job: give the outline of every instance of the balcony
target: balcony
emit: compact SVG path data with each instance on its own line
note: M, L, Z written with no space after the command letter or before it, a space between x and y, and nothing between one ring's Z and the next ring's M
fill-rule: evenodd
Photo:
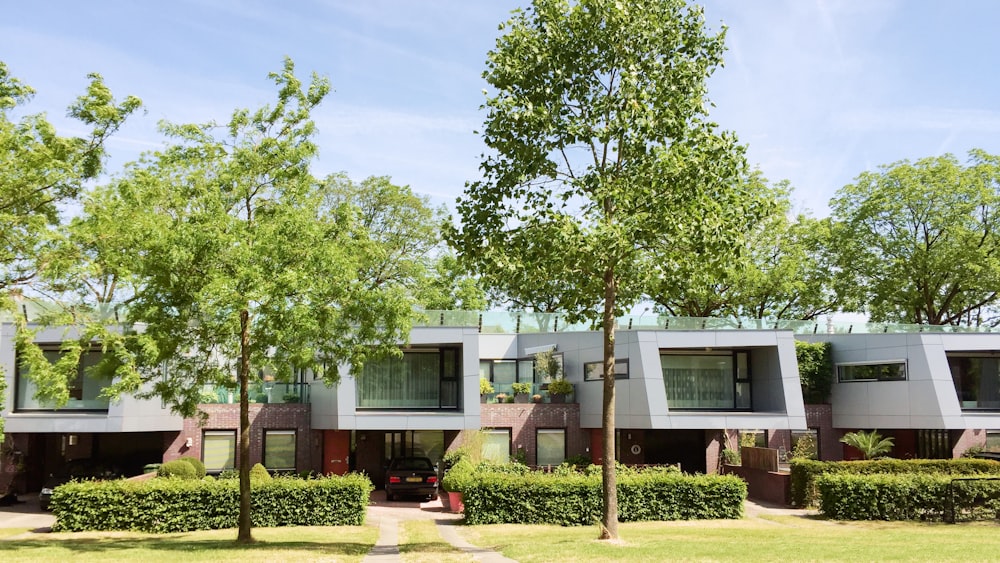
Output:
M303 383L257 382L250 385L248 396L250 403L275 404L308 404L310 385ZM238 387L232 387L206 385L201 389L199 404L234 404L239 402L239 392Z
M493 383L495 392L490 394L482 395L482 397L486 397L486 403L490 404L501 403L513 403L515 395L513 391L512 384L505 384ZM541 383L532 383L531 391L528 395L528 402L533 402L532 397L536 395L540 395L542 399L538 403L552 403L552 398L545 389L547 388L547 384ZM564 403L572 403L576 402L575 391L576 385L573 383L574 391L568 395L564 395ZM498 401L497 396L502 394L506 396L507 400Z

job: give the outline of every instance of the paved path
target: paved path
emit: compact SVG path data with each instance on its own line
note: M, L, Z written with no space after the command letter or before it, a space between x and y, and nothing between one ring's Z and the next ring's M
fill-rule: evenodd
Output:
M372 495L368 513L368 522L379 526L379 538L371 551L365 558L363 563L386 563L402 561L398 545L399 528L400 522L410 520L434 520L443 539L455 547L470 555L477 561L484 563L517 563L514 560L507 558L496 552L470 544L459 532L455 525L463 516L444 511L440 500L425 502L418 505L414 502L387 501L383 491L374 491Z

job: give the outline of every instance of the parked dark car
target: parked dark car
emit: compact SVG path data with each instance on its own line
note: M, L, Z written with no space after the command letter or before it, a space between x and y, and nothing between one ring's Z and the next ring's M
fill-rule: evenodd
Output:
M74 480L116 479L124 476L118 466L91 459L77 459L68 462L49 477L44 483L39 495L39 505L42 510L49 510L52 495L56 487Z
M419 496L431 499L437 495L438 483L438 477L436 468L429 458L423 457L398 457L391 461L386 471L385 484L386 497L390 500L395 500L402 496Z

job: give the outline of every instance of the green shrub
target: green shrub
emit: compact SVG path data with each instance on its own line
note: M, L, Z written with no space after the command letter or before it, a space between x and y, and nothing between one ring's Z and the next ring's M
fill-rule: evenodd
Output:
M494 388L489 380L485 378L480 378L480 395L490 394L495 392Z
M568 395L572 393L574 389L572 383L564 379L555 379L548 384L548 393L551 395Z
M190 480L199 479L196 469L192 464L187 461L181 459L177 459L161 464L157 471L157 476L167 478L176 478Z
M196 478L202 478L206 476L206 469L204 463L199 459L194 457L188 456L179 458L179 460L184 461L192 465L195 470Z
M445 474L440 485L445 491L452 492L464 492L468 485L473 479L474 466L470 460L465 457L461 457Z
M956 520L994 519L1000 515L1000 479L957 479L954 475L924 473L874 474L864 475L842 473L821 475L815 480L820 498L820 509L828 517L840 520L946 520L954 516Z
M532 388L532 384L528 382L518 382L511 385L512 389L515 394L527 394L531 392Z
M808 404L819 404L828 402L833 378L833 368L830 342L819 342L811 343L796 340L795 345L800 381L804 402Z
M986 460L961 458L959 459L924 459L910 460L888 459L857 461L828 462L803 459L793 459L790 463L791 470L790 481L792 504L796 506L814 506L820 501L815 482L817 477L822 474L839 473L862 474L879 474L920 473L943 474L955 476L982 474L1000 475L1000 462Z
M160 533L229 528L236 528L239 509L239 486L235 480L201 480L154 479L143 482L122 480L112 481L76 482L59 487L53 495L51 507L56 518L54 531L98 531L125 530ZM363 525L372 485L365 475L352 474L317 479L279 478L255 484L251 498L251 521L253 527Z
M273 479L265 467L261 463L257 463L251 467L249 474L251 483L256 484L265 483Z
M601 474L587 473L549 474L531 472L523 475L492 473L475 473L463 492L466 522L472 524L508 523L588 525L600 519L602 505ZM685 475L673 468L657 468L618 476L619 521L631 521L729 518L741 518L746 492L746 483L733 476L704 475Z

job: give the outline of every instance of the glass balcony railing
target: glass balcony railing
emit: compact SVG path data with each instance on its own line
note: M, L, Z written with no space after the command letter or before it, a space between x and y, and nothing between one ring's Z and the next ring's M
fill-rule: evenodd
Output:
M1000 333L1000 327L908 324L857 322L834 322L779 319L705 318L646 314L617 317L618 330L782 330L800 334L959 333ZM483 334L520 334L558 332L576 332L600 330L600 323L584 322L568 322L567 315L560 313L508 312L502 311L450 311L428 310L422 312L414 327L476 327Z
M487 403L501 403L514 402L515 394L513 390L512 384L507 384L493 383L495 393L486 394ZM547 384L532 383L531 391L528 394L528 402L551 403L553 398L544 388ZM575 391L576 385L573 384L574 389L572 393L563 396L563 403L572 403L576 402ZM538 401L534 400L534 396L539 396Z
M248 394L250 403L279 404L293 404L308 403L310 386L304 383L256 382L250 385ZM200 404L235 404L239 402L239 391L237 387L232 387L205 385L200 392Z

